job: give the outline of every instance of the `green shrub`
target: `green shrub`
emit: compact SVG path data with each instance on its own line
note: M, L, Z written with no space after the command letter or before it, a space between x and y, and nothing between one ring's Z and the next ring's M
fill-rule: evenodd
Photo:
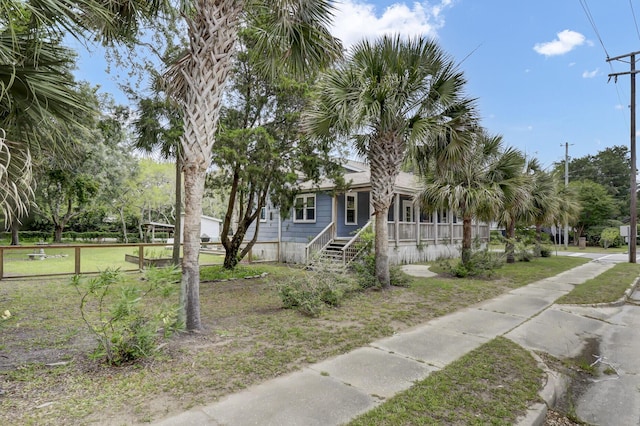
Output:
M521 242L517 242L514 247L514 253L516 261L524 262L528 262L532 260L534 256L530 246Z
M495 270L503 266L504 262L504 254L499 252L492 252L487 249L480 249L477 244L472 252L471 257L467 265L464 265L461 260L453 261L446 259L440 260L438 265L445 273L459 278L463 278L469 276L483 276L488 277L492 275Z
M93 359L100 359L111 365L120 365L154 355L161 335L166 337L181 326L178 320L178 307L174 302L180 276L176 268L150 268L141 284L128 284L123 282L123 275L117 270L108 269L91 278L82 278L76 275L70 281L81 297L80 306L81 317L95 337L98 345L92 355ZM141 303L153 297L155 299L145 306Z
M322 310L326 306L339 306L346 295L352 290L354 286L351 279L345 274L331 270L322 266L314 270L308 271L302 276L297 276L290 279L277 287L277 290L282 302L284 308L291 309L296 309L303 314L308 316L315 317L319 316Z
M553 253L553 249L551 246L547 245L541 245L540 248L540 256L543 257L551 257L552 253Z
M380 288L380 285L377 279L375 271L375 254L371 253L362 257L351 264L351 268L356 272L359 287L364 290L371 288ZM401 269L400 265L392 265L389 267L390 279L390 285L398 287L408 287L410 284L410 279Z
M624 242L622 237L621 237L619 228L608 227L610 228L604 228L601 233L599 242L601 246L605 248L614 247L620 247Z

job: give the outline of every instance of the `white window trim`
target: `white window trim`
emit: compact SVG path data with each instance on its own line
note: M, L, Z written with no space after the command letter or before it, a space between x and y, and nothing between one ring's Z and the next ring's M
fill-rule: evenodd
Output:
M265 223L263 222L267 222L267 210L266 206L261 207L261 211L259 217L259 221Z
M405 223L414 223L415 221L415 215L413 201L409 200L403 200L402 203L402 222ZM409 207L411 212L411 221L406 221L406 217L405 213L406 211L406 207Z
M296 196L294 200L293 211L293 223L316 223L317 213L317 205L316 194L301 194ZM307 200L313 197L314 203L314 208L313 206L314 214L314 219L307 219ZM302 207L303 211L303 219L297 219L296 214L296 200L303 197L303 205Z
M345 193L345 215L344 217L345 225L357 225L358 223L358 199L357 192L347 192L349 193ZM347 198L349 197L353 197L354 199L354 222L349 222L347 221L348 213L347 215L348 209L348 203Z

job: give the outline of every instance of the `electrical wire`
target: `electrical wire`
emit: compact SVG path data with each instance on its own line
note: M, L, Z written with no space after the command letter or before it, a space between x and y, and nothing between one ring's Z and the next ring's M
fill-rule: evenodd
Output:
M629 0L629 4L631 9L632 15L634 22L636 30L639 40L640 38L640 31L636 17L633 5L632 0Z
M594 20L589 7L586 0L578 0L583 9L587 18L593 29L606 55L607 59L610 57L604 44Z
M610 56L605 46L592 14L586 0L578 0L581 6L600 43L606 56L612 74L616 73L613 66L612 62L608 60ZM618 99L620 105L624 105L617 83L617 78L614 78L615 87ZM626 114L622 114L625 125L628 126L629 124ZM640 38L640 31L639 32L637 22L636 24L636 29ZM633 14L633 6L631 4L632 10ZM635 13L634 15L634 23L635 21Z

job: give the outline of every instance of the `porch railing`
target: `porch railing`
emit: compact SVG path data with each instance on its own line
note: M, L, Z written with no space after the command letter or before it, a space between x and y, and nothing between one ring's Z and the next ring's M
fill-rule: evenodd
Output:
M322 251L332 240L335 234L335 224L336 223L332 222L322 231L310 242L305 246L305 258L306 262L309 262L313 256L317 253Z
M370 220L366 225L361 228L347 244L342 248L343 264L345 266L347 266L367 248L367 246L364 242L362 235L365 231L371 227L372 223Z

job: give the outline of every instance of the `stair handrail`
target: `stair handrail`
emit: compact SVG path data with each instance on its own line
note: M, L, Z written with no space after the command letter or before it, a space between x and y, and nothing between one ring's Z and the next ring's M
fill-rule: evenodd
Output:
M322 250L333 240L334 230L336 224L332 221L313 239L305 246L305 261L308 263L313 254Z
M361 235L372 225L372 221L368 221L345 245L341 248L342 252L343 260L343 265L348 266L352 260L358 257L369 245L363 245L357 249L353 255L347 256L347 253L352 253L355 251L350 248L358 243L362 241Z

